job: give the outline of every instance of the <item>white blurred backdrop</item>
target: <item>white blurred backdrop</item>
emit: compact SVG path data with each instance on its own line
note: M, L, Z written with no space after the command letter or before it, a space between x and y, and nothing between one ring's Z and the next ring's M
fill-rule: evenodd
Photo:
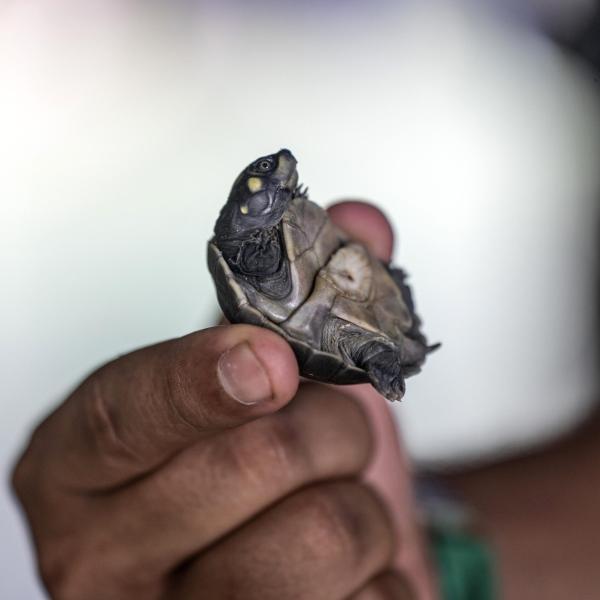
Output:
M297 155L301 180L310 186L312 198L322 204L344 197L371 199L387 212L399 235L395 259L408 269L428 336L444 344L419 377L409 380L406 401L394 407L413 457L422 464L450 466L516 452L553 438L579 422L593 406L595 388L596 260L598 220L600 128L597 80L535 30L483 9L494 3L423 2L385 3L173 3L63 2L5 2L0 8L0 103L1 383L0 463L3 480L33 424L93 368L117 354L209 325L216 316L215 295L205 264L205 243L235 175L254 157L287 146ZM33 599L41 596L29 560L25 532L5 486L0 493L0 598Z

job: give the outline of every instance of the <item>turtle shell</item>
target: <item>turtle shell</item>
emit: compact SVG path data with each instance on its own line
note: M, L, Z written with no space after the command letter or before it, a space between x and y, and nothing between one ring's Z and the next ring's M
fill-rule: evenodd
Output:
M317 205L304 197L292 202L283 217L281 227L292 280L292 292L280 302L267 297L232 272L217 245L211 240L208 246L208 265L215 284L220 305L226 317L233 323L249 323L270 329L285 338L294 350L302 375L317 380L340 384L368 383L370 379L365 371L345 361L341 354L323 351L321 337L326 320L333 316L355 325L366 332L401 346L414 325L414 317L404 298L401 290L385 265L371 255L362 245L350 242L345 235L331 223L326 212Z
M370 381L367 373L363 370L347 364L340 355L322 351L308 342L291 335L279 325L268 318L251 304L244 290L230 269L217 246L211 242L208 247L208 265L216 286L219 303L224 314L231 323L245 323L264 327L277 333L286 339L296 355L301 375L315 380L341 384L365 383Z

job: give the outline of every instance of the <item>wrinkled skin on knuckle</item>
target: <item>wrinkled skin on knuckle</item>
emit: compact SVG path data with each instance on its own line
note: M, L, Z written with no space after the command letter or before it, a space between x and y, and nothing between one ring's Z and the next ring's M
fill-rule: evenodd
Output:
M215 383L209 380L209 374L204 372L200 365L193 364L196 354L185 347L181 339L173 343L164 359L165 367L160 388L164 404L168 411L167 418L175 428L183 427L193 431L199 430L201 423L207 419L203 419L203 413L210 398L211 394L205 391L213 389ZM203 352L199 348L196 352Z
M41 425L31 435L30 442L13 467L10 482L13 491L28 518L30 527L35 536L41 525L51 517L53 506L62 501L62 496L54 481L51 473L45 468L45 464L40 458L44 452L44 429Z
M381 509L367 492L355 490L362 485L354 482L328 482L314 485L296 492L272 506L255 520L202 555L189 571L181 573L182 579L174 581L175 598L190 597L190 590L200 589L208 598L278 599L293 598L310 600L347 597L351 592L385 566L385 559L391 554L384 539L384 550L372 550L379 543L378 538L384 518L375 514Z
M84 535L66 537L40 543L38 563L41 579L54 600L102 600L109 598L116 600L134 600L141 598L151 600L160 598L161 586L160 573L155 573L146 565L136 564L135 557L126 556L116 551L111 542L110 535L105 532L94 532L93 528Z
M198 414L202 408L202 401L194 394L195 389L190 381L190 374L199 371L185 363L190 360L180 340L155 347L142 349L109 362L87 378L68 401L77 403L80 407L81 421L88 437L96 447L96 451L106 465L133 469L144 462L138 454L154 452L154 433L158 428L165 438L178 438L182 431L197 430Z
M93 586L97 579L95 573L90 570L90 565L86 553L74 550L72 545L63 541L54 540L50 543L40 543L38 550L38 567L41 579L53 600L73 600L83 597L84 594L89 593L89 586Z
M154 399L154 403L162 404L166 423L161 424L176 432L181 431L205 433L229 426L232 411L239 407L235 403L231 403L229 398L218 382L216 360L220 349L226 350L226 328L215 328L210 330L205 330L200 334L192 334L176 340L169 345L162 358L161 378L155 382L155 386L160 392Z
M274 417L255 422L240 428L232 435L218 457L215 457L219 464L218 468L225 474L236 473L241 476L245 486L268 486L273 482L278 486L285 482L292 482L299 479L308 469L308 454L303 446L301 434L290 419L279 413Z
M89 438L93 443L97 453L107 465L113 464L116 468L124 464L135 464L138 460L136 455L126 442L121 426L116 417L114 407L115 399L111 397L111 393L103 380L103 371L100 370L83 383L80 392L76 398L80 405L83 416L82 422L87 431Z
M310 509L306 519L307 525L311 532L309 540L310 546L322 554L322 560L333 560L338 567L343 563L346 573L363 576L372 574L381 569L392 560L395 543L391 519L381 501L371 489L364 484L352 481L341 481L335 483L321 484L315 488L317 495L312 497Z
M359 513L345 497L344 492L334 485L321 485L311 489L303 509L304 513L302 517L306 524L306 528L304 532L304 542L314 555L325 560L333 560L348 561L353 568L358 565L365 552L363 530L365 526Z

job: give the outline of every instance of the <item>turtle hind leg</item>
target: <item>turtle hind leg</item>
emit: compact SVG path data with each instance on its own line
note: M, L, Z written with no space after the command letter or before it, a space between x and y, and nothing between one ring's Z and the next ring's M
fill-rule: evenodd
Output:
M363 367L367 373L373 385L382 396L391 401L401 400L405 392L405 384L403 371L398 350L394 348L386 347L382 346L381 350L373 355L365 361Z
M404 377L412 374L418 371L418 357L408 361L407 369L403 368L403 354L400 348L376 335L337 317L331 317L325 324L322 335L322 346L323 350L334 353L341 353L345 361L364 370L375 388L380 393L390 401L402 399L405 390Z
M373 385L383 396L392 401L402 399L405 391L404 379L419 373L427 354L437 349L440 345L427 346L413 339L405 338L402 347L378 342L373 342L363 350L362 368L368 373Z

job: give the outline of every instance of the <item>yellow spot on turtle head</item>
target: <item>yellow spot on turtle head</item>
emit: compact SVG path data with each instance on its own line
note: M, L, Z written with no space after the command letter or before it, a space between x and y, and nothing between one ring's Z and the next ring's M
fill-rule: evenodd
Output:
M254 193L262 189L263 185L263 182L261 178L257 177L250 177L247 181L247 185L250 192Z
M247 205L244 204L240 206L240 212L245 215L248 214L249 210Z

